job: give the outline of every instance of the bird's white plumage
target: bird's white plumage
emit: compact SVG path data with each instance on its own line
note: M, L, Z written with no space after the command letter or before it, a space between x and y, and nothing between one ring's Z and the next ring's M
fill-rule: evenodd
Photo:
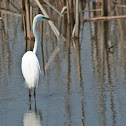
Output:
M21 66L23 75L25 79L26 85L29 89L31 89L34 88L34 94L35 96L35 87L39 86L38 85L39 78L40 72L40 67L38 59L36 55L38 47L39 39L39 35L37 31L37 22L42 21L46 21L51 20L51 19L44 16L40 14L39 14L35 16L33 22L33 33L35 37L35 42L33 50L34 51L30 51L26 52L22 58L22 62ZM29 91L29 96L31 96L30 90Z
M23 75L25 79L26 85L29 89L31 89L38 86L39 77L40 71L40 67L39 62L37 56L31 51L29 51L25 53L22 58L22 65L21 63L22 71Z

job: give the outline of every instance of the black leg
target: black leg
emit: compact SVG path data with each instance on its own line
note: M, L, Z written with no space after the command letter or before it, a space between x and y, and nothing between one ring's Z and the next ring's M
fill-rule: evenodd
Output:
M34 88L34 96L35 108L35 112L37 110L36 107L36 88Z
M34 98L36 96L36 92L34 87Z
M31 112L31 97L29 97L29 109Z
M29 89L29 98L31 98L31 89Z
M37 113L36 101L36 97L34 97L35 106L35 110Z

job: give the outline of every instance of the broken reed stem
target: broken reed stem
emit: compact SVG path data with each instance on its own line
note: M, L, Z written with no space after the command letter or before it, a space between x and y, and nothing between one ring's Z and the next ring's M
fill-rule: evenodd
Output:
M79 12L94 12L101 11L101 9L95 9L93 10L83 10Z
M75 35L75 33L76 25L75 23L72 33L72 39Z
M64 6L61 11L61 14L63 14L67 8L67 6Z
M123 16L110 16L98 17L94 18L82 19L82 22L88 22L93 21L104 20L108 20L122 18L126 18L126 15L121 15Z
M54 10L61 16L63 17L62 13L61 13L53 6L48 2L46 0L42 0Z
M48 21L49 24L56 36L59 41L60 38L59 37L60 33L59 32L55 26L52 21ZM39 0L35 0L35 1L42 12L46 17L49 17L42 5L40 4Z

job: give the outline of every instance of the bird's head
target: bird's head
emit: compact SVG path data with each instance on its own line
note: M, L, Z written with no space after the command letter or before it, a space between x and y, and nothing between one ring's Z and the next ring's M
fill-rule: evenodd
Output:
M43 15L39 14L34 17L34 21L38 21L36 22L41 21L56 21L54 20L49 18Z

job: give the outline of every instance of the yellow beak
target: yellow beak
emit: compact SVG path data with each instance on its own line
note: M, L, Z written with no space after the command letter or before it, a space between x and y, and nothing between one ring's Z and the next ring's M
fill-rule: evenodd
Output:
M51 18L46 18L46 20L51 21L55 21L57 20L49 19Z

